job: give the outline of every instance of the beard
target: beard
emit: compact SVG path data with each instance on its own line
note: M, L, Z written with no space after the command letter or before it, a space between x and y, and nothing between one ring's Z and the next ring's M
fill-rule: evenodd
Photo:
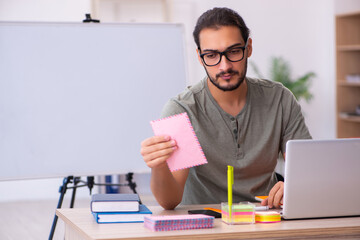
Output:
M247 70L247 58L245 62L245 67L243 72L241 72L241 75L239 72L232 69L226 70L228 71L223 71L217 74L216 74L215 78L211 77L204 65L204 68L209 79L214 86L223 91L232 91L237 89L243 82L245 78ZM234 84L225 86L221 86L219 83L219 79L222 75L226 75L224 74L230 74L233 76L238 76L237 82Z

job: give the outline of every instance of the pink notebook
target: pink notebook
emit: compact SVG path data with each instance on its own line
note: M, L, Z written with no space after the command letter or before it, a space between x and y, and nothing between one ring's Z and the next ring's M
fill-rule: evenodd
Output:
M174 215L152 216L144 216L144 226L149 229L153 231L159 231L180 230L195 229L212 228L214 224L214 217L200 214L195 214L191 215Z
M168 117L150 122L153 129L155 135L168 135L177 142L178 147L167 161L170 171L174 171L195 166L196 166L208 163L202 149L196 136L190 121L186 112L179 114Z

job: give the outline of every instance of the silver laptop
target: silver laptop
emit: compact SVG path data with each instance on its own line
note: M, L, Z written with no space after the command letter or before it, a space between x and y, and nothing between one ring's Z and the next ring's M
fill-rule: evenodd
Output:
M294 140L288 141L286 148L285 173L284 196L282 218L286 219L315 218L360 215L360 139L336 139L334 140Z

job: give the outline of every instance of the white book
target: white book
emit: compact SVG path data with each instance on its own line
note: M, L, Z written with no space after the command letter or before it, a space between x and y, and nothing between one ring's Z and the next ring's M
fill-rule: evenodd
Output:
M138 212L139 210L139 203L140 199L138 195L139 194L93 194L91 200L91 211L94 212Z

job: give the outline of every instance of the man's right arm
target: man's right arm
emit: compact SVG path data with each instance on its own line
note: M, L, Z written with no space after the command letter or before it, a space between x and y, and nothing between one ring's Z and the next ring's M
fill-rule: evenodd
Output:
M168 167L166 161L177 148L176 142L168 136L155 136L144 140L141 144L141 153L145 162L152 170L151 177L151 190L159 204L165 209L173 209L181 202L186 180L190 169L179 170L175 172L171 172Z

